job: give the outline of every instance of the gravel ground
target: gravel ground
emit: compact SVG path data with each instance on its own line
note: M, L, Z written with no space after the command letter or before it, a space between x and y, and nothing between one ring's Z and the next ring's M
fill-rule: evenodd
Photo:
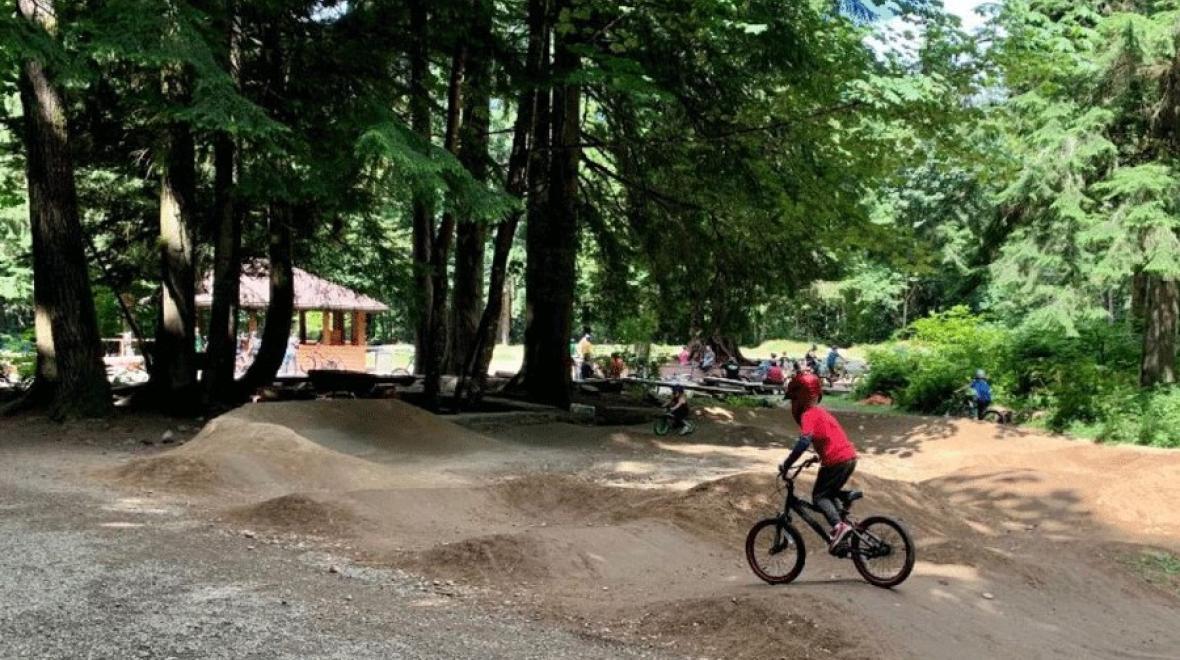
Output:
M274 539L210 524L183 507L132 498L104 489L80 474L86 469L124 458L131 450L92 442L23 442L14 436L21 426L5 421L0 430L0 656L7 658L548 658L651 657L651 652L576 634L525 618L509 610L489 609L459 587L432 583L401 571L360 567L293 539Z

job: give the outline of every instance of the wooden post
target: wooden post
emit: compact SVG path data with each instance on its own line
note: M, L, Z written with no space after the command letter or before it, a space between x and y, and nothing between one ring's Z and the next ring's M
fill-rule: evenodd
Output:
M298 323L299 339L301 344L307 343L306 310L299 310L298 317Z
M366 330L367 322L367 313L360 311L353 311L353 343L358 346L366 346L367 342L367 334Z

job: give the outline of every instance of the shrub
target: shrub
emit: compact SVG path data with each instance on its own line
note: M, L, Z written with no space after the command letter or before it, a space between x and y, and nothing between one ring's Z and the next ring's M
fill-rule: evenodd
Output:
M885 393L892 396L901 391L909 384L910 375L916 370L917 357L903 345L895 345L872 350L868 354L868 362L871 367L859 384L857 390L857 396L864 397L877 392Z
M1138 425L1137 432L1132 441L1142 444L1160 447L1180 447L1180 387L1162 387L1143 392L1133 399L1132 405L1138 409L1137 421Z
M906 331L910 338L909 342L869 352L871 369L858 391L859 396L879 391L889 395L903 408L924 413L944 413L957 406L959 402L958 390L967 385L974 371L981 368L989 372L997 396L1003 391L1010 377L1010 370L1006 369L1010 333L999 327L985 323L981 317L973 315L962 306L914 322Z

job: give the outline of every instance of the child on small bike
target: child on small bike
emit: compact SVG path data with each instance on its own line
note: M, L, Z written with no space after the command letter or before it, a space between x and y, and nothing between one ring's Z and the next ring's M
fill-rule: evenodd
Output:
M992 401L992 393L990 385L987 379L986 372L982 369L977 369L971 383L968 387L969 396L974 398L977 418L982 421Z
M683 387L675 384L672 388L673 397L665 406L674 423L673 428L681 429L681 435L686 435L689 429L685 422L690 412L686 393Z
M832 414L817 404L822 396L822 386L818 377L811 373L804 373L794 379L788 393L792 402L792 413L801 430L801 436L779 469L785 474L809 447L819 455L821 466L814 484L812 500L831 526L829 551L834 551L852 528L841 520L836 498L855 470L857 459L856 449L848 439L842 427Z

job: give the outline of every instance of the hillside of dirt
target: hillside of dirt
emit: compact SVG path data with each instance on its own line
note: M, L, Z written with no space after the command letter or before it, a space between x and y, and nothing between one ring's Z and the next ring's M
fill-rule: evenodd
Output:
M943 657L950 647L961 657L1173 657L1180 646L1180 597L1137 573L1134 559L1149 550L1180 552L1180 516L1170 504L1180 493L1180 453L1129 447L1098 446L970 421L838 412L862 456L851 485L867 493L853 513L883 513L904 521L916 540L919 562L909 581L890 592L864 584L850 563L827 556L818 537L804 529L809 552L804 574L791 586L772 587L758 582L745 564L742 546L747 528L782 505L773 471L797 430L784 409L705 409L697 434L659 439L644 427L589 427L552 423L497 427L489 437L393 400L292 402L249 406L212 421L186 445L156 456L135 460L101 475L123 488L164 490L206 507L216 519L258 530L350 541L359 562L398 567L478 589L488 599L587 633L699 657Z

